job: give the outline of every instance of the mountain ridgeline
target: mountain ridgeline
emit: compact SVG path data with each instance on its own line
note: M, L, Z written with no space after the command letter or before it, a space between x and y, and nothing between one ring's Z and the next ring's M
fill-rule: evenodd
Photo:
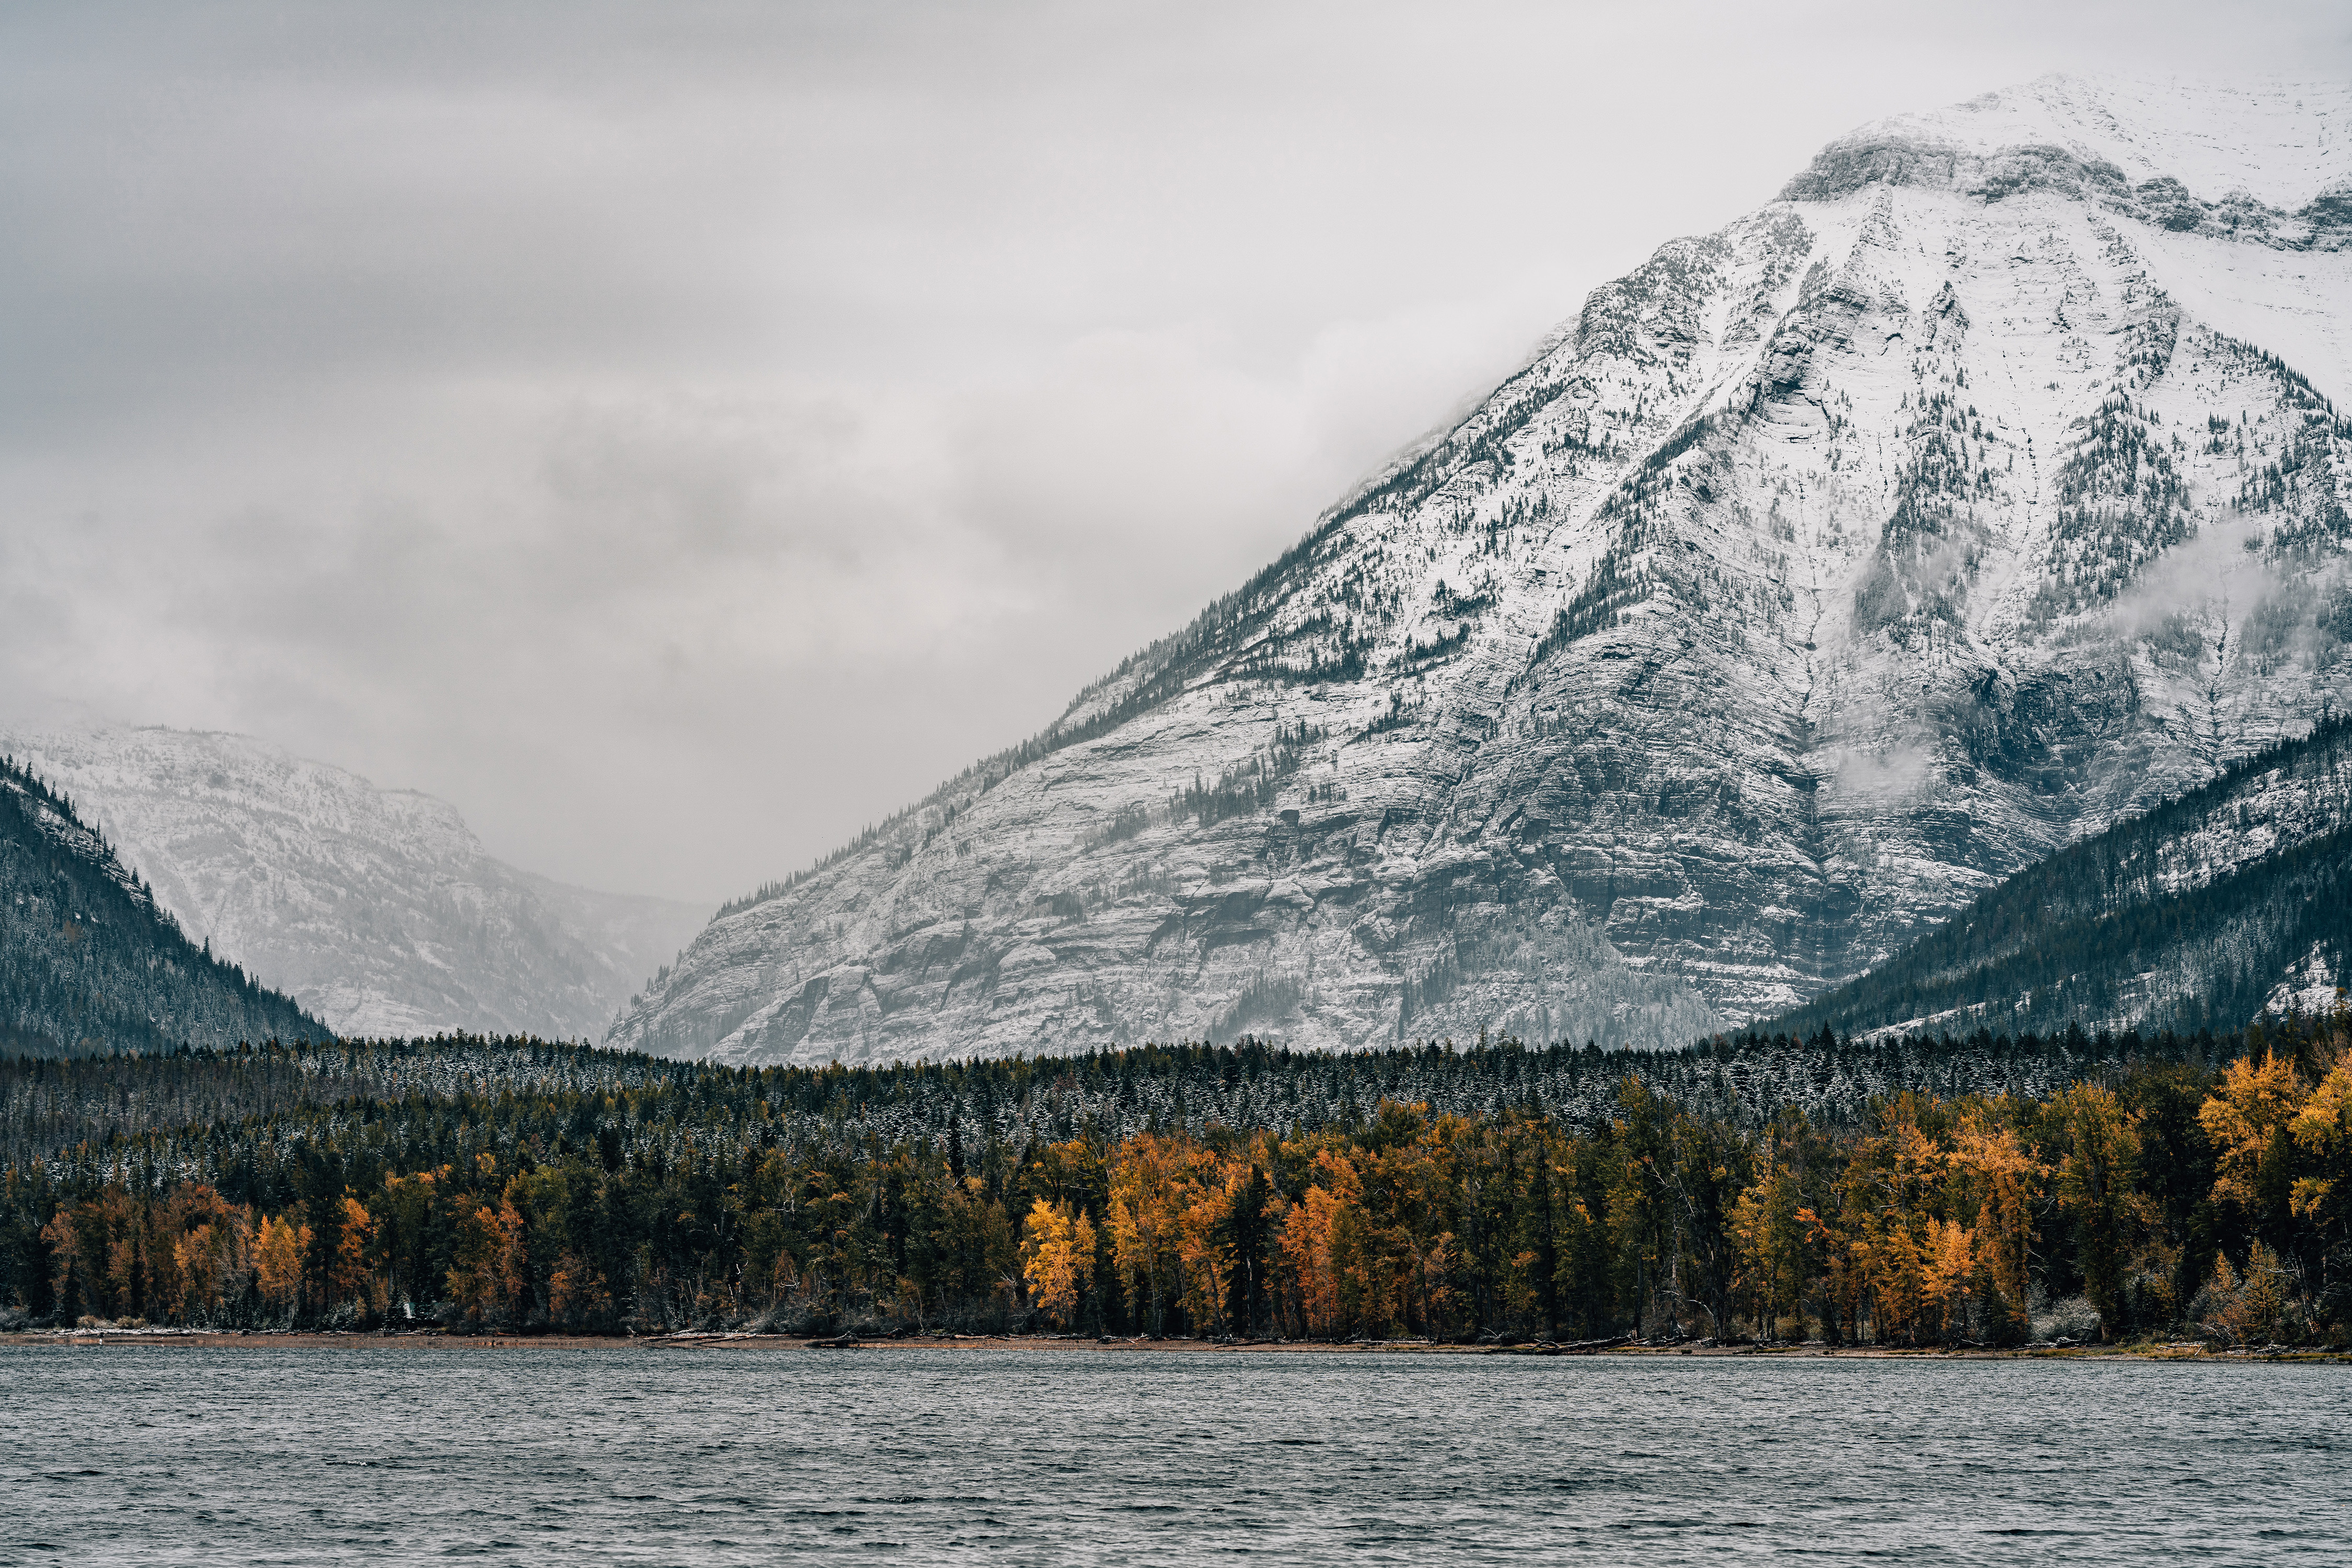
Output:
M1897 957L1776 1021L1777 1029L2043 1033L2078 1023L2089 1027L2236 1028L2264 1011L2328 1013L2352 967L2352 721L2328 719L2306 738L2268 749L2203 786L2030 867Z
M328 1037L331 1032L290 1000L188 941L141 879L124 868L102 837L79 819L69 802L11 760L0 759L0 1050L51 1057Z
M2352 425L2336 411L2352 381L2352 98L2341 83L2223 89L2056 78L1843 138L1762 208L1712 235L1675 241L1600 290L1481 405L1349 495L1267 570L1082 693L1045 734L977 765L810 870L730 906L620 1014L610 1045L737 1063L870 1063L1260 1034L1312 1051L1494 1034L1657 1047L1781 1016L1895 956L2024 868L2216 777L2352 700ZM2229 997L2267 993L2285 976L2244 972Z

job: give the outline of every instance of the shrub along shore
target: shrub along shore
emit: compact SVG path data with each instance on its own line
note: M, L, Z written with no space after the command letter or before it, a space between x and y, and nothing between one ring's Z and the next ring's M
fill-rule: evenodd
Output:
M344 1042L0 1065L0 1328L20 1342L114 1342L143 1324L214 1331L148 1342L308 1343L270 1331L431 1330L488 1342L611 1334L674 1345L779 1342L677 1338L678 1332L857 1336L1075 1334L1033 1345L1416 1342L1535 1354L1553 1349L1983 1348L2085 1343L2259 1348L2344 1346L2352 1318L2352 1027L2336 1016L2268 1021L2238 1036L1857 1040L1747 1037L1651 1055L1505 1043L1307 1058L1250 1043L877 1069L732 1069L522 1041Z

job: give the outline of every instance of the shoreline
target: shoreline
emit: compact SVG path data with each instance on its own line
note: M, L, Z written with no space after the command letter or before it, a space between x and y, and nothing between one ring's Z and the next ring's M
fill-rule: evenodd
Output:
M897 1350L978 1350L1117 1353L1507 1356L1543 1358L1860 1360L1919 1362L2037 1360L2149 1363L2352 1364L2352 1350L2292 1348L2218 1350L2186 1342L2148 1347L1894 1348L1878 1346L1633 1344L1583 1346L1442 1344L1430 1342L1226 1342L977 1334L923 1335L853 1341L751 1332L686 1332L658 1335L536 1334L453 1334L433 1330L387 1333L320 1331L75 1330L0 1332L0 1347L68 1350L166 1350L170 1349L489 1351L753 1351L887 1352Z

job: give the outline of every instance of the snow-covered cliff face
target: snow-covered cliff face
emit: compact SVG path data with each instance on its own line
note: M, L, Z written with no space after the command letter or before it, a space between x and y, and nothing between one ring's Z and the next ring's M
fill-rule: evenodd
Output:
M1475 413L1360 489L1252 583L1085 692L1046 735L971 770L813 872L726 910L616 1023L611 1044L740 1060L866 1061L1262 1032L1311 1048L1511 1029L1534 1037L1659 1044L1779 1012L1887 955L2019 866L2194 783L2351 695L2352 430L2330 404L2352 384L2352 93L2338 84L2225 90L2060 79L1864 130L1829 147L1775 202L1709 237L1675 241L1604 289Z
M344 1035L402 1036L465 1029L572 1038L600 1036L622 1000L691 937L709 911L702 907L572 889L520 872L489 857L450 805L415 792L382 791L351 773L294 758L246 736L90 725L0 732L0 747L70 796L193 940L238 962Z

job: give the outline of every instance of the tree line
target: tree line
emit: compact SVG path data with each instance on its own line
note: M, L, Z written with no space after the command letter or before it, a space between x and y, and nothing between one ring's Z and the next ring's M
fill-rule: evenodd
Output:
M2107 1079L2144 1057L2214 1066L2231 1047L2224 1037L2099 1033L1859 1037L1821 1028L1811 1036L1741 1034L1665 1051L1481 1041L1466 1049L1434 1041L1359 1053L1296 1052L1249 1037L1225 1047L1198 1042L1051 1056L857 1066L735 1068L514 1037L304 1041L58 1060L0 1058L0 1165L42 1160L76 1181L147 1185L178 1173L229 1169L247 1157L247 1121L266 1118L281 1149L345 1137L349 1101L362 1102L388 1160L406 1167L510 1149L490 1141L517 1135L496 1117L461 1115L464 1101L555 1103L574 1142L611 1129L632 1155L656 1144L674 1154L687 1138L851 1145L959 1137L966 1143L1122 1140L1140 1131L1360 1126L1390 1100L1455 1114L1538 1113L1575 1131L1600 1131L1617 1116L1622 1086L1633 1075L1690 1111L1755 1129L1786 1108L1834 1129L1857 1124L1873 1101L1906 1088L1939 1095L2046 1095L2082 1079Z
M93 1126L129 1099L205 1110L203 1123L114 1130L10 1165L0 1178L0 1298L20 1320L635 1331L730 1326L810 1332L916 1327L1251 1338L1603 1339L1629 1335L1916 1344L2188 1332L2234 1343L2341 1340L2352 1323L2352 1033L2342 1012L2213 1037L2110 1043L2094 1069L2032 1089L1893 1084L1846 1116L1682 1095L1771 1054L1773 1042L1724 1042L1625 1064L1599 1118L1548 1110L1538 1094L1455 1107L1384 1095L1318 1121L1165 1116L1056 1128L1043 1103L1083 1077L1070 1062L963 1064L960 1095L988 1091L993 1112L890 1130L850 1103L851 1072L729 1069L470 1042L348 1052L340 1079L292 1049L13 1064L5 1102L82 1103ZM1472 1052L1396 1051L1350 1065L1369 1077L1524 1083L1610 1054L1500 1045ZM1157 1053L1168 1081L1330 1069L1334 1059L1184 1047ZM869 1072L866 1085L947 1083L934 1066ZM1092 1073L1137 1082L1135 1053L1101 1053ZM1830 1038L1820 1060L1869 1061L1880 1048ZM1021 1079L1032 1120L1007 1114L996 1093ZM2021 1042L1992 1041L1980 1060L2019 1058Z

